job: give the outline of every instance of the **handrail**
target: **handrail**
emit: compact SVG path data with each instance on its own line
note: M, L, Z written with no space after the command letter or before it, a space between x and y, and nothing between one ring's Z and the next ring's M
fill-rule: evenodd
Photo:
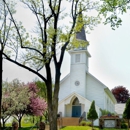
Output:
M86 120L86 112L82 112L84 113L80 116L79 120L79 124L82 120Z

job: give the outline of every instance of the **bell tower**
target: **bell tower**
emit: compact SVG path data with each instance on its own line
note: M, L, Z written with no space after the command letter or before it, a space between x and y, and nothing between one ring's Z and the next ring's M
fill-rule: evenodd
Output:
M71 55L70 70L70 77L71 91L76 91L74 92L78 93L84 97L85 97L86 85L86 73L89 69L88 62L89 57L91 57L87 49L87 45L89 44L86 44L86 46L82 46L83 41L84 42L88 43L88 40L87 42L86 37L84 27L83 27L80 32L76 33L76 39L79 43L79 47L75 48L74 49L69 51L70 57Z

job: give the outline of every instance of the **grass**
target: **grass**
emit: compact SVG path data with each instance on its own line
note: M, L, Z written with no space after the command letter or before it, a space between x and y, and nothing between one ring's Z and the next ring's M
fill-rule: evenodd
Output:
M58 127L58 130L92 130L92 127L88 126L68 126L64 127L60 129ZM22 128L19 128L19 130L38 130L34 124L28 122L28 123L23 122L25 123L23 123L22 121ZM101 129L97 127L94 127L94 130L129 130L127 129L122 129L108 128ZM9 129L8 128L11 127L11 123L7 123L9 124L6 124L6 128L8 129L5 130L11 130ZM45 130L49 130L48 126L47 125Z
M89 126L66 126L66 127L62 128L60 130L92 130L92 127L89 127ZM101 129L97 127L94 127L94 130L128 130L128 129L115 129L115 128L104 128L104 129ZM130 130L130 129L129 130Z
M92 130L92 127L89 126L67 126L57 130ZM97 127L94 127L94 130L128 130L128 129L103 128L103 129L101 129ZM34 127L34 128L33 127L22 127L22 128L19 128L19 130L39 130L37 128ZM49 130L49 128L47 126L45 130ZM6 130L11 130L7 128ZM130 130L130 129L129 130Z
M92 128L88 126L66 126L66 127L59 129L62 130L92 130ZM99 128L94 128L94 130L99 130Z

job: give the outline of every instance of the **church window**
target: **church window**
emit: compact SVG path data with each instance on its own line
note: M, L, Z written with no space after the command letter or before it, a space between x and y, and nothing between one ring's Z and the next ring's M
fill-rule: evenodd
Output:
M76 97L73 102L73 105L80 105L78 98Z
M80 54L76 54L75 56L75 60L76 64L78 62L80 62Z

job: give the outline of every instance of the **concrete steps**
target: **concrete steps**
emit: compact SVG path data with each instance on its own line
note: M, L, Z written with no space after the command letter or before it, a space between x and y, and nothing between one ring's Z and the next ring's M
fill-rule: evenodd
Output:
M59 126L79 126L79 118L73 117L63 117L59 119L58 118L58 122Z

